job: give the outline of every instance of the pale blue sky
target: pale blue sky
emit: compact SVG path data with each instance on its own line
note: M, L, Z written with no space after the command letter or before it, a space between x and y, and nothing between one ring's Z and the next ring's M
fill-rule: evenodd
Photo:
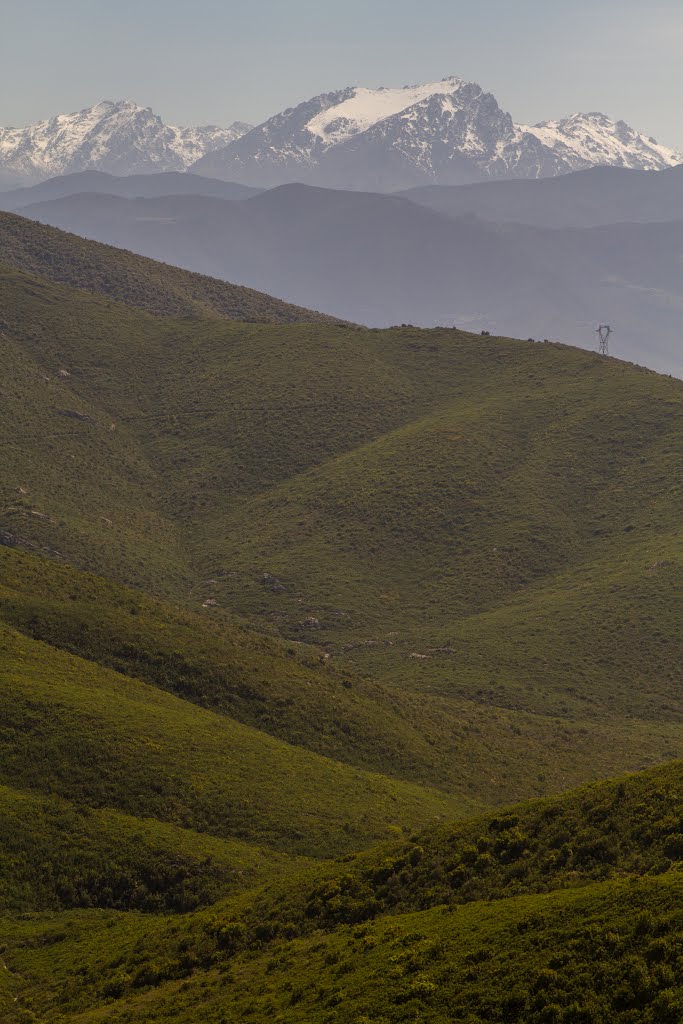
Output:
M127 98L150 106L172 124L225 123L238 118L255 122L315 94L349 85L398 85L432 80L453 74L477 81L494 94L517 121L530 121L563 116L575 110L602 110L656 136L661 142L683 148L683 119L680 112L683 93L683 0L647 6L627 0L480 0L466 3L451 0L221 0L3 0L0 9L0 125L22 125L61 111L75 110L101 99Z

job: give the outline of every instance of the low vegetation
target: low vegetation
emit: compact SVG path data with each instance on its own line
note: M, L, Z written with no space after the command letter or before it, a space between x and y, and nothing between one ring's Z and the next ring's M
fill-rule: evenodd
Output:
M288 870L294 870L302 861L246 842L222 840L148 818L137 818L106 808L92 809L83 803L73 804L61 798L0 786L0 805L4 830L0 844L0 890L3 913L95 907L152 912L186 912Z
M459 801L440 792L355 769L288 744L143 683L31 640L6 627L0 627L0 648L3 670L0 680L4 713L1 737L0 780L9 786L55 795L93 809L108 807L138 817L150 817L222 838L246 840L290 853L323 856L357 848L385 835L388 827L457 813Z
M0 619L26 636L171 693L198 706L229 717L299 747L360 767L412 781L429 778L436 782L442 775L439 760L416 726L409 709L398 706L390 690L338 667L310 646L257 633L236 616L219 611L209 616L177 607L108 581L12 548L0 547Z
M575 349L435 330L370 331L321 319L271 300L4 215L0 220L0 340L2 347L0 482L0 1022L10 1024L305 1022L309 1024L675 1024L683 1018L683 742L680 507L683 397L681 382Z
M260 292L144 258L133 253L94 242L8 213L0 212L0 263L10 266L162 316L198 317L214 315L234 320L277 323L312 322L334 322L334 318L284 302Z
M191 1021L199 1010L208 1021L263 1020L341 1022L373 1021L480 1022L677 1023L681 1012L680 959L683 954L682 886L681 786L683 768L680 764L585 789L554 800L521 805L462 827L437 827L353 859L311 868L187 916L173 919L97 912L55 916L9 925L10 988L27 1020L37 1011L43 1020L77 1021L87 1011L112 1021Z

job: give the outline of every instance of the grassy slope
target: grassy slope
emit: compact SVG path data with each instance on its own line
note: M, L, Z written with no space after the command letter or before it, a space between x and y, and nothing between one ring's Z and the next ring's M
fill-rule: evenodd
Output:
M4 781L24 788L0 787L0 806L4 825L0 839L0 907L16 911L78 906L104 906L150 910L186 910L272 874L296 869L300 861L293 851L327 855L362 844L387 828L430 815L472 811L471 801L452 801L429 790L397 785L377 775L351 771L329 757L396 774L427 774L429 763L415 772L415 751L427 746L412 727L363 683L269 637L255 635L238 622L215 622L65 566L0 546L1 686L7 708L0 733ZM285 742L267 741L264 731L317 752L303 758Z
M3 705L0 807L11 823L0 841L5 907L44 913L3 923L0 1020L240 1021L270 1019L381 1024L401 1020L657 1024L681 1019L681 765L465 823L421 831L426 823L474 810L464 793L493 803L671 756L681 750L680 657L681 383L571 349L475 338L452 331L359 331L341 326L232 324L214 315L191 321L149 313L179 311L170 299L153 303L154 276L119 290L120 303L9 268L0 277L3 357L1 511L0 656ZM358 856L351 852L407 823L418 832ZM68 563L174 600L186 610L76 571ZM139 273L109 249L102 273ZM216 904L186 916L149 913L192 908L229 893ZM341 855L342 861L303 867L298 857Z
M334 318L284 302L264 293L157 262L120 249L87 240L75 235L11 214L0 212L0 264L26 271L160 315L225 317L232 320L288 323L317 321L332 323Z
M252 843L221 839L150 818L135 817L107 808L92 809L82 803L75 805L61 798L0 785L0 815L4 825L0 842L0 895L3 913L21 913L79 907L112 907L120 910L167 911L188 911L235 891L244 889L288 871L296 871L303 859L280 854Z
M681 383L562 346L479 339L452 331L365 331L313 325L271 326L164 320L14 272L4 278L4 307L14 311L6 358L18 383L3 406L14 430L2 478L3 527L20 543L199 607L209 595L266 628L326 650L341 672L366 673L391 691L398 715L415 729L406 756L392 759L391 770L493 802L536 794L681 753L680 616L681 553L676 533L680 503ZM91 415L94 423L58 414L62 411ZM302 625L310 615L320 620L320 630ZM263 585L264 572L281 582Z
M66 1020L193 1021L200 1006L203 1020L347 1021L503 1022L676 1023L682 1008L683 917L681 913L683 840L681 829L683 765L679 764L546 801L522 805L461 827L441 827L343 863L308 869L301 876L273 882L258 894L240 896L188 917L169 919L94 912L46 917L8 926L6 998L18 996L22 1012L31 1006L44 1020Z
M166 690L182 698L324 756L400 778L439 780L439 762L406 708L398 704L391 690L342 670L306 646L255 633L233 616L185 611L116 584L18 550L0 546L0 619L28 636Z
M384 834L389 826L453 813L458 803L443 794L350 767L274 739L261 732L140 682L30 639L5 626L0 626L4 715L0 780L10 786L56 795L85 807L111 807L135 816L155 818L220 837L251 841L290 853L323 856L352 849Z
M429 380L439 376L452 383L449 395L425 415L411 415L410 422L290 478L238 507L223 542L226 560L248 563L268 559L306 592L311 605L336 596L350 615L343 631L353 636L393 621L398 628L429 629L440 619L461 620L499 606L569 570L603 558L616 560L644 544L666 548L677 525L683 390L680 384L575 350L500 341L487 344L472 338L433 334L438 353L411 360L409 332L394 331L379 336L384 359L436 399ZM337 564L335 578L329 582L331 564ZM653 496L645 505L642 490Z

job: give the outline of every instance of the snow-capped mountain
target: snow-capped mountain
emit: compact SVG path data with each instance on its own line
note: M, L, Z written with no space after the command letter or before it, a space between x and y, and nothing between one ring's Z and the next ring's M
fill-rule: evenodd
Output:
M606 165L648 170L657 170L683 162L683 155L659 144L655 139L637 132L622 120L615 122L602 113L592 112L586 114L576 113L558 121L546 121L533 126L523 126L524 131L532 133L547 147L555 151L569 166L571 170L579 170L598 165Z
M278 114L254 128L239 121L227 128L213 126L184 128L167 125L152 110L127 101L103 102L73 114L63 114L24 129L0 128L0 185L28 184L55 176L93 169L121 175L191 169L199 174L265 187L296 181L332 187L390 192L425 184L458 184L490 179L546 177L603 164L644 169L660 169L683 162L683 156L626 125L598 113L580 114L531 126L516 123L481 86L452 76L437 82L399 88L349 88L318 96Z
M529 126L515 124L511 116L500 108L494 96L477 85L452 76L439 82L400 88L351 88L318 96L271 118L226 146L201 157L192 169L200 173L255 185L270 186L298 180L320 185L387 191L425 183L453 184L497 178L551 176L602 163L651 169L681 163L683 157L619 122L613 122L601 114L574 115L566 120Z
M210 151L224 147L249 130L251 126L237 122L228 128L213 126L183 128L167 125L152 110L127 101L105 101L75 113L61 115L25 128L0 128L0 170L5 178L31 182L57 175L92 169L121 174L183 170Z

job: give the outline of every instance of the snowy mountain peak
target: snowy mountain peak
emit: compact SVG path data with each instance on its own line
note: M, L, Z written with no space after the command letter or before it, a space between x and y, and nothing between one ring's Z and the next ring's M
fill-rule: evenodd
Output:
M480 86L453 75L438 82L392 88L351 87L335 93L322 94L273 117L227 147L203 157L194 168L200 173L265 186L297 181L342 188L389 191L429 182L454 184L513 173L559 173L561 162L530 135L521 134L490 93L485 93Z
M466 84L460 78L450 77L439 82L399 88L382 87L375 89L356 87L351 90L352 94L338 103L320 111L306 125L307 131L321 138L327 145L336 144L367 130L379 122L400 113L417 104L436 95L449 96Z
M545 146L557 153L568 166L568 170L576 170L598 165L606 165L649 170L657 170L683 162L683 154L661 145L653 138L638 132L622 120L614 121L602 112L573 113L560 120L542 122L533 126L521 126L523 130L532 134Z
M113 111L117 111L136 112L146 110L151 111L151 108L142 106L134 102L123 99L117 100L104 100L79 112L82 114L93 113L94 115L101 116ZM62 117L76 116L74 115L58 115Z
M127 100L105 100L75 113L60 115L27 128L0 129L0 182L22 183L89 169L121 174L192 169L201 174L266 187L296 181L340 188L391 191L422 184L457 184L496 178L552 176L598 165L657 170L683 162L683 155L601 112L576 113L562 119L532 125L516 124L491 93L454 75L440 81L401 87L368 88L357 86L322 94L281 112L254 128L238 122L227 128L212 126L183 128L167 125L151 109Z
M157 171L183 170L207 153L224 147L249 130L251 126L237 122L227 129L214 126L183 128L167 125L150 108L122 99L117 101L106 100L73 113L59 115L25 128L0 128L0 170L7 181L13 176L16 181L35 181L56 175L91 169L123 174Z
M476 84L453 75L438 82L392 88L353 87L315 97L279 113L224 148L203 156L193 168L199 173L266 187L297 181L324 186L390 192L423 184L457 184L496 178L552 176L600 164L658 170L683 161L681 155L601 113L578 114L533 126L515 124L511 116L497 104L496 98Z

